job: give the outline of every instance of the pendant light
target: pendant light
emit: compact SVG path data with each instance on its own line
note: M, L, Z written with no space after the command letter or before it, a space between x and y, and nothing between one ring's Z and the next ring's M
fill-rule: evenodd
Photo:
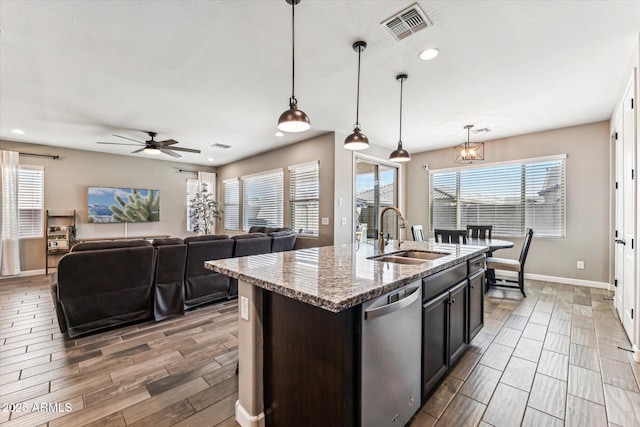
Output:
M396 76L396 80L400 82L401 87L400 94L400 104L399 139L397 149L393 151L390 155L389 160L396 162L406 162L412 159L409 152L403 149L402 144L401 135L402 137L402 106L403 82L409 77L405 74L401 74Z
M297 108L297 101L294 94L295 84L295 5L299 3L302 0L286 0L286 2L292 6L292 94L290 98L290 108L281 114L278 121L278 129L285 132L300 132L308 130L310 127L310 121L307 115L302 111Z
M470 143L470 129L475 125L467 125L463 127L467 129L468 135L467 142L454 147L454 163L459 164L470 164L475 162L484 160L484 143Z
M358 54L358 66L357 89L356 119L353 133L346 138L344 142L344 148L352 150L362 150L369 147L369 142L367 137L361 131L359 121L359 100L360 78L360 73L361 53L366 49L367 45L365 41L358 41L353 44L353 48Z

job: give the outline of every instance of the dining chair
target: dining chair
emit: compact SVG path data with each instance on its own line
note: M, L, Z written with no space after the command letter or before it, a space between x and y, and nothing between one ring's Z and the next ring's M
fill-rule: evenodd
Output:
M524 269L525 263L533 235L533 229L527 229L520 255L518 260L509 259L505 258L489 257L486 258L486 264L488 275L491 279L488 279L488 285L502 287L520 289L521 293L526 297L524 289ZM516 272L518 273L518 280L502 279L495 279L495 270L500 270ZM506 283L515 283L518 285L507 285Z
M491 239L492 231L492 225L467 225L467 230L469 237L473 238L486 239Z
M412 233L413 237L413 241L420 242L424 241L423 226L421 225L413 225L411 228Z
M467 230L447 229L434 229L435 238L436 242L458 244L467 244Z

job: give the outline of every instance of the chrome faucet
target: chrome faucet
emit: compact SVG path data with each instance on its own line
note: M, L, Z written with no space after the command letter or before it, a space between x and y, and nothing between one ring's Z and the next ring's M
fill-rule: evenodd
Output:
M385 213L389 210L393 210L398 217L398 222L396 226L396 249L400 249L401 244L402 240L400 236L400 228L404 229L407 224L400 211L397 207L390 206L384 208L380 214L379 225L380 230L379 235L378 246L378 250L380 253L384 252L384 249L388 241L385 242L384 235L384 227L383 218Z

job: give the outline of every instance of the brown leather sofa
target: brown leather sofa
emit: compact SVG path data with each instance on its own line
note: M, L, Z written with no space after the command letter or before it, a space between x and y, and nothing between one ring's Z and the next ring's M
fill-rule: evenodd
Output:
M155 251L150 242L142 240L131 241L93 242L80 243L74 246L70 253L64 255L59 261L57 275L52 288L52 294L61 332L67 332L72 337L126 323L152 318L153 281L155 264Z
M290 228L285 227L277 228L258 226L252 226L249 230L249 234L258 233L263 233L270 237L272 242L270 252L279 252L293 250L298 235Z

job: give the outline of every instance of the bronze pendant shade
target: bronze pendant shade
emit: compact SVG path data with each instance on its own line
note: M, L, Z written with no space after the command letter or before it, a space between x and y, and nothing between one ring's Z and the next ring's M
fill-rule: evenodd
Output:
M454 163L459 164L470 164L475 162L484 160L484 143L470 143L470 129L475 125L467 125L463 127L468 131L467 142L454 147Z
M359 121L359 99L360 79L360 75L361 53L366 49L367 45L365 41L359 41L354 43L352 47L358 54L357 94L356 117L356 124L355 122L353 133L348 136L347 137L344 142L344 148L352 150L362 150L369 147L369 142L367 136L361 132Z
M302 0L286 0L286 2L292 6L292 94L290 98L289 106L290 108L281 114L278 121L278 129L285 132L300 132L308 130L311 127L309 118L302 110L297 109L297 100L295 97L295 18L295 5L299 3Z
M401 87L400 92L400 112L399 135L399 140L398 144L397 149L393 151L390 155L389 160L396 162L406 162L412 160L409 152L403 149L402 144L401 135L402 137L402 106L403 82L409 77L405 74L401 74L396 76L396 80L400 82Z

